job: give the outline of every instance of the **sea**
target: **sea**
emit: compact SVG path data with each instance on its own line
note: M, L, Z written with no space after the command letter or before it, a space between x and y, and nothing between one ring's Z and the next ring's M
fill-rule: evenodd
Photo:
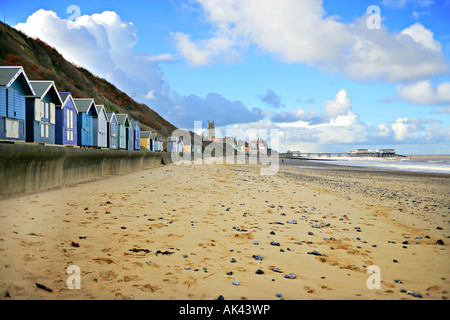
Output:
M450 174L450 155L412 155L412 156L389 158L361 157L344 157L328 158L325 160L300 160L310 162L309 166L314 167L314 163L318 164L322 164L326 163L331 165L359 167L362 169L366 168L367 169L372 168L390 170L395 170L413 172L435 173L446 174ZM323 166L319 166L316 168L324 168Z

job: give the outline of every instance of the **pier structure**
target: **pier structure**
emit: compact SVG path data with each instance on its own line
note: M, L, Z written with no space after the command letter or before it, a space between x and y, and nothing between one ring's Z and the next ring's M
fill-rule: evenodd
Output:
M402 157L401 155L397 155L394 149L377 149L376 151L372 151L367 149L358 149L354 151L344 152L320 152L308 153L296 151L293 151L280 155L281 157L285 157L293 159L304 159L308 160L319 159L325 160L330 158L353 157Z

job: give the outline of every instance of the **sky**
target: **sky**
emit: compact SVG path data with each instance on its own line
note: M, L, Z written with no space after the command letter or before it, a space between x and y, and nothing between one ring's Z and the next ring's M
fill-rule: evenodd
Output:
M279 151L296 150L304 152L345 152L359 148L394 148L400 154L450 154L450 18L450 0L234 0L132 0L122 1L48 0L0 0L0 17L3 21L30 36L39 38L58 50L66 59L109 81L139 102L145 103L177 127L192 130L196 121L201 121L205 130L207 121L215 121L216 127L224 136L227 129L266 130L269 137L274 130L279 130Z

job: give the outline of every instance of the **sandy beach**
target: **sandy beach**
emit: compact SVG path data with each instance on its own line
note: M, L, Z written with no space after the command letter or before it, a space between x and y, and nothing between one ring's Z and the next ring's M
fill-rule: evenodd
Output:
M227 300L278 300L277 292L286 300L335 299L429 299L440 300L449 298L450 284L449 218L450 210L450 175L444 175L362 170L324 165L314 168L293 166L287 161L274 176L261 176L259 165L171 165L0 201L0 299L94 299L215 300L221 295ZM66 282L69 276L65 271L74 264L81 269L81 289L68 290ZM380 289L369 289L367 268L374 265L379 267Z

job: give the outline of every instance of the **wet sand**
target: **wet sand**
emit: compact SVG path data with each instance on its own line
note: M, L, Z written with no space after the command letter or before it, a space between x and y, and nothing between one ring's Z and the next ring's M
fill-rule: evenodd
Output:
M173 165L0 201L0 299L97 299L212 300L221 295L227 300L239 299L266 300L279 299L276 294L287 300L310 299L448 299L450 287L449 217L450 211L450 175L356 170L324 164L318 169L306 164L299 168L286 161L275 176L261 176L259 165ZM81 269L81 290L68 290L66 283L68 276L65 269L75 264ZM380 289L368 289L367 280L372 274L367 273L367 268L373 265L380 267Z

